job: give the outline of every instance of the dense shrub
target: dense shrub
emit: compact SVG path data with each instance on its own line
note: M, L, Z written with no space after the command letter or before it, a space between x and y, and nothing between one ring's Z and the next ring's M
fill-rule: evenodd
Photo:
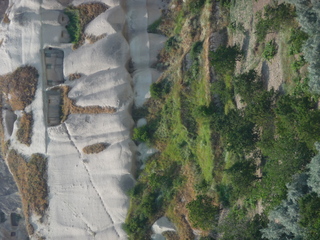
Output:
M308 38L308 34L301 30L301 28L293 28L292 30L291 28L291 33L289 41L289 51L290 55L301 53L303 45Z
M304 229L299 226L299 207L298 202L301 197L308 191L307 182L307 174L296 175L293 182L287 186L288 188L288 192L287 199L285 200L277 207L272 211L270 213L268 217L269 219L268 227L262 230L263 237L270 240L289 239L304 239L305 234Z
M138 128L135 128L133 131L133 135L132 139L135 140L144 142L148 142L150 138L149 132L148 130L148 126L146 125Z
M198 195L196 199L187 204L187 208L189 211L189 218L194 227L205 229L209 229L212 227L216 220L219 213L219 209L218 207L213 205L213 199L205 195Z
M194 60L198 57L201 52L203 48L203 42L201 41L200 41L193 43L193 44L190 51L190 57Z
M282 4L277 5L274 7L270 5L265 6L264 10L264 14L262 18L261 13L257 15L258 21L256 25L256 29L257 39L259 41L263 41L268 32L276 32L280 30L281 26L282 26L293 20L295 16L295 12L294 8L290 5L285 3L280 3Z
M192 12L193 13L197 13L201 10L204 5L206 1L207 0L199 0L195 1L193 0L189 0L187 4L188 4L187 6L188 10Z
M277 44L276 44L275 40L272 40L267 43L263 52L262 55L263 58L269 61L277 54L278 48Z
M299 224L306 229L305 231L306 239L311 240L316 240L320 239L320 231L319 233L320 225L320 197L315 193L313 192L306 195L299 201L300 215L300 219Z
M82 32L80 21L80 13L78 9L66 8L64 11L64 12L69 18L69 22L67 26L66 27L68 31L70 36L71 42L75 44L79 42L81 35L81 30Z
M230 73L234 72L236 61L237 61L241 60L242 56L242 52L239 47L239 46L235 45L231 47L230 46L224 47L226 46L221 46L214 52L215 51L210 52L210 60L216 71L221 74Z

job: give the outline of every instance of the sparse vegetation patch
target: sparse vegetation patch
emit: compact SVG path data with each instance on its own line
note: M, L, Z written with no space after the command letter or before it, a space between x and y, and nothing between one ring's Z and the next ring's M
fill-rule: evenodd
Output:
M46 178L47 164L47 160L43 155L39 154L33 154L30 159L29 162L15 150L10 150L7 159L8 164L9 168L13 175L18 187L22 200L23 210L26 220L28 233L31 235L34 231L29 219L32 214L36 214L42 216L47 208L48 204L47 196L48 194Z
M70 114L92 114L109 113L113 113L117 110L116 109L111 107L91 106L85 107L77 106L74 102L73 100L68 97L68 93L70 89L68 86L62 86L58 88L61 89L61 96L62 100L61 111L62 115L61 116L61 122L64 122Z
M34 98L38 81L38 77L39 77L37 69L31 66L24 66L17 69L12 73L0 77L0 85L2 92L13 110L22 110L32 102Z
M70 35L71 39L71 41L74 45L75 50L76 49L84 43L86 37L84 33L84 30L87 24L92 21L92 20L103 12L107 10L108 8L105 4L96 2L98 3L85 3L78 6L68 6L65 10L65 14L67 14L70 20L69 24L67 25L67 29Z
M86 154L95 154L101 152L106 149L109 145L110 144L104 143L98 143L94 144L87 146L83 148L83 152Z
M22 143L30 147L32 134L33 122L33 117L32 112L30 113L26 113L24 112L21 117L20 120L20 125L18 130L17 131L17 139Z

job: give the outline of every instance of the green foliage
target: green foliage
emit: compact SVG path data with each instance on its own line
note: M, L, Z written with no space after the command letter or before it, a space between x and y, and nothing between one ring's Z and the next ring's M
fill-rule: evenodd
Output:
M300 175L296 175L292 183L288 185L288 192L287 199L285 200L278 206L272 211L270 212L268 217L269 219L268 227L262 230L263 237L270 240L287 239L305 239L304 236L305 236L304 229L299 226L299 207L298 202L301 197L306 193L307 189L306 181L307 177L305 173Z
M232 5L232 0L219 0L220 3L222 7L227 8L227 9L231 7Z
M297 60L294 62L293 62L291 66L294 71L299 71L300 69L301 68L307 63L303 56L304 55L300 55L299 60Z
M263 58L269 61L277 54L278 48L277 44L276 44L275 40L272 40L267 43L263 52L262 55Z
M200 11L203 7L206 1L207 0L196 0L198 1L189 0L187 3L187 9L193 13L194 14L199 13Z
M231 22L228 27L231 31L235 32L239 31L240 32L245 33L246 30L245 29L243 25L243 23L239 22L240 23L233 21L235 22Z
M163 79L162 81L151 84L150 89L150 93L152 98L156 99L160 99L170 92L171 84L167 79Z
M301 30L301 28L292 28L290 38L288 43L290 44L289 49L289 54L292 55L301 53L303 45L308 38L308 34Z
M320 153L319 155L320 148L320 144L317 142L315 145L318 152L318 154L313 157L311 161L308 165L309 173L308 186L312 188L312 192L313 191L318 194L319 197L320 195Z
M159 19L155 21L151 24L149 25L147 30L149 34L150 33L159 33L159 30L158 29L162 22L162 18L159 18Z
M278 133L284 136L288 134L296 132L298 137L303 141L308 144L309 147L312 148L314 143L320 139L319 134L320 128L320 124L318 120L320 116L320 111L316 109L316 102L309 97L305 96L302 97L296 96L285 95L280 97L277 103L277 107L275 110L278 118L277 125Z
M248 159L250 160L246 160L238 161L234 164L230 168L225 170L229 176L230 179L232 184L232 191L239 197L244 196L242 195L247 195L250 188L255 180L260 179L255 175L256 169L256 167L254 162L253 159Z
M156 99L160 99L162 95L162 88L161 83L153 83L152 85L151 83L150 89L150 93L152 98Z
M175 36L170 37L168 40L167 40L165 44L165 48L167 51L176 50L179 46L179 41L180 43L179 37Z
M316 193L313 192L306 195L299 201L300 212L300 225L306 229L306 239L311 240L316 240L320 239L320 231L319 233L320 225L320 197L318 197Z
M187 204L187 208L189 211L189 218L194 227L201 228L205 230L207 230L211 228L215 222L219 213L219 208L213 205L213 199L205 195L198 195L196 199L192 201Z
M194 61L198 56L199 58L199 55L201 52L203 48L203 42L201 41L200 41L193 43L193 44L190 51L190 56Z
M235 45L231 47L230 46L224 47L226 46L221 46L214 52L210 52L210 58L211 63L216 71L221 74L232 73L234 72L236 61L242 60L241 59L243 54L239 47L240 46Z
M310 64L308 69L309 71L309 83L310 91L319 95L320 91L320 82L319 78L320 74L320 61L319 57L320 47L320 40L319 42L320 33L318 25L320 20L320 8L318 2L317 5L314 1L311 5L309 1L304 1L290 0L288 1L296 6L298 19L303 31L308 34L309 38L305 41L305 39L308 37L304 36L302 38L305 42L303 47L303 51L306 61Z
M136 127L133 131L133 135L132 139L138 141L144 142L148 142L150 138L149 130L147 125L137 128Z
M215 114L213 120L213 128L217 131L222 135L226 142L226 146L225 146L228 151L232 151L241 154L244 152L251 151L254 147L257 140L257 135L254 131L255 124L243 116L242 115L240 110L231 109L227 115L221 114Z
M261 79L262 78L259 78L256 71L255 70L251 70L247 72L234 77L233 81L235 93L240 95L242 100L247 103L249 103L254 97L257 93L261 91L263 87L263 83Z
M265 228L267 223L267 218L264 214L260 215L257 214L251 219L245 216L247 215L246 209L242 208L234 207L223 220L218 227L218 231L222 236L221 240L237 240L241 239L250 240L256 240L263 239L261 234L260 229Z
M264 40L268 32L275 32L279 31L281 27L293 20L295 16L295 11L289 4L283 3L279 4L274 7L270 5L265 6L264 11L264 15L262 18L261 13L256 15L258 20L256 26L257 41L260 42Z
M69 33L71 40L72 43L76 44L80 41L81 33L80 14L79 10L77 9L71 8L69 7L65 9L64 12L69 18L69 22L66 28Z

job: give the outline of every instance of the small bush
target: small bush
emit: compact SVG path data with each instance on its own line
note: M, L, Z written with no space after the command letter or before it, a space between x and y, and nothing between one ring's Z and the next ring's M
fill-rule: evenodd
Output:
M300 67L301 68L307 63L303 56L301 55L299 58L299 60L297 60L291 64L292 69L295 71L299 71Z
M262 19L262 15L260 11L256 16L258 20L256 26L257 41L259 42L264 40L268 32L276 32L280 30L281 26L287 24L294 19L295 15L295 10L288 4L283 3L273 7L269 5L265 6L264 11L264 16Z
M301 28L293 28L292 30L291 28L291 33L290 37L289 42L288 42L290 46L289 49L289 54L292 55L297 54L302 52L302 47L305 42L308 38L308 34L301 30Z
M176 50L179 46L179 41L180 43L179 37L175 36L170 37L166 42L165 45L165 49L168 51L172 50Z
M71 40L71 42L75 44L79 42L81 34L80 15L80 14L79 10L76 9L66 8L64 12L69 18L69 22L70 21L66 27L67 31L68 30Z
M137 141L148 142L150 138L147 125L137 128L136 127L133 131L133 135L132 139Z
M213 51L210 53L211 63L214 67L217 72L221 74L225 74L227 73L234 72L235 66L237 61L241 60L243 54L239 47L240 46L235 45L231 47L220 46L215 52Z
M86 154L95 154L101 152L106 149L109 145L110 144L102 143L98 143L94 144L87 146L83 148L83 152Z
M148 33L159 33L159 30L158 29L162 22L162 18L160 18L148 26Z
M203 48L203 42L201 41L197 41L199 42L195 42L192 46L190 52L190 56L192 59L196 59L199 55L201 52Z
M206 1L207 0L201 0L193 1L195 0L190 0L188 1L188 5L187 7L189 11L195 14L199 12L200 12L200 11L203 7Z
M152 98L156 99L160 99L162 95L163 90L162 88L162 84L160 83L153 83L150 87L150 93Z
M189 211L189 218L194 227L199 228L206 230L211 228L215 222L216 218L219 213L219 208L213 205L213 199L205 195L198 195L196 199L192 201L187 204L187 208Z
M154 83L150 86L150 91L151 97L155 99L159 99L163 97L170 92L171 85L169 81L167 79L163 79L162 81Z
M262 55L263 58L269 61L277 54L278 48L278 47L275 41L273 40L272 40L267 43L263 52Z
M105 4L101 3L86 3L78 6L70 6L66 8L64 12L69 18L69 23L66 27L70 35L71 41L74 45L75 48L79 47L80 45L84 43L85 39L84 30L85 26L96 17L103 12L107 10L107 6Z

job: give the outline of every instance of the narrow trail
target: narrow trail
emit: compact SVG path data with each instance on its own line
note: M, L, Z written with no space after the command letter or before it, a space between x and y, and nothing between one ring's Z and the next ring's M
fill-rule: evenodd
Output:
M71 136L68 128L66 123L63 123L64 126L67 134L68 138L73 146L74 146L78 153L79 157L80 158L84 168L88 175L89 182L90 182L100 201L104 210L111 221L112 225L116 224L115 223L115 222L110 214L107 210L106 205L103 200L103 199L100 194L93 181L92 177L88 168L83 160L84 160L81 152L77 146L76 145ZM120 235L117 230L118 229L114 228L117 235L120 237Z

